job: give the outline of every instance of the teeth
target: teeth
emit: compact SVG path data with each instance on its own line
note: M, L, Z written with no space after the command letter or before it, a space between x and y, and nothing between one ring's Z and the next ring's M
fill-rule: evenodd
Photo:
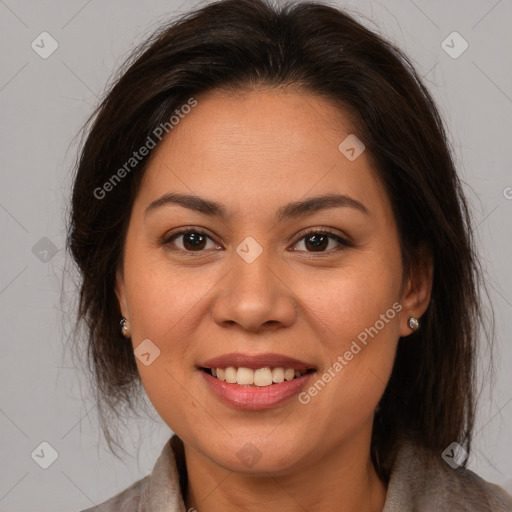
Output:
M296 378L300 377L306 373L306 371L302 371L291 368L275 367L276 368L265 367L254 370L249 368L243 367L238 368L231 366L225 368L211 368L212 375L222 381L234 384L249 386L256 386L261 387L268 386L274 383L278 384L286 381L290 381Z
M254 382L254 371L248 368L240 367L237 372L236 381L239 385L252 385Z
M274 368L272 371L272 381L275 383L280 383L284 382L284 369L279 367L278 368Z
M288 381L293 380L295 376L295 370L291 368L287 368L284 372L284 379Z
M268 386L272 384L272 373L271 369L267 367L268 368L261 368L254 371L254 384L261 387L264 386Z
M225 378L226 382L231 383L236 383L237 371L235 367L231 366L225 369Z

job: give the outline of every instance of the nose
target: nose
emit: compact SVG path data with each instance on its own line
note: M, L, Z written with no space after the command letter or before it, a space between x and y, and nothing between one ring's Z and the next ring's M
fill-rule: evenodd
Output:
M270 331L284 327L289 327L295 322L297 311L296 302L291 283L287 283L284 270L285 262L279 262L271 261L270 255L264 251L257 259L250 263L245 261L235 253L231 270L219 284L217 296L212 307L213 320L219 325L225 327L232 327L237 325L242 329L253 332Z

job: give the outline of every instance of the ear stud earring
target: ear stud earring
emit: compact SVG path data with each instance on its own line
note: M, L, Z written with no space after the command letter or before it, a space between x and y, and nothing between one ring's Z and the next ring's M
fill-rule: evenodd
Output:
M129 338L130 336L128 324L128 323L126 319L127 318L121 317L120 323L122 335L126 338Z
M408 322L409 326L413 331L417 331L418 330L420 326L419 319L415 317L410 317Z

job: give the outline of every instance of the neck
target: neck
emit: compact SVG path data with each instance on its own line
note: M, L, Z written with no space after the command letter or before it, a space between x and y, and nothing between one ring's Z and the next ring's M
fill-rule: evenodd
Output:
M352 440L335 450L331 450L312 462L301 464L300 468L296 468L278 476L268 473L264 475L248 475L233 472L221 467L189 446L185 444L185 454L188 476L188 483L185 501L187 510L194 509L200 512L218 512L228 510L242 510L246 512L284 510L292 512L336 510L340 512L381 512L386 498L386 486L377 475L370 457L369 443L366 436L356 441Z

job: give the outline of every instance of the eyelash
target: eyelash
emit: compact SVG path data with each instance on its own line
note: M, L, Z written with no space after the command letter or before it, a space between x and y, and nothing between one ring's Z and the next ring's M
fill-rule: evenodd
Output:
M320 234L325 235L339 243L340 245L336 248L325 251L313 252L315 251L296 251L299 252L305 252L308 254L319 255L331 254L347 247L353 247L352 243L324 227L320 227L318 228L313 228L302 234L293 244L293 246L309 236L316 234ZM206 250L190 251L183 249L173 249L169 248L170 244L178 237L186 234L193 233L203 235L213 241L212 237L205 231L200 228L188 227L184 229L163 238L161 242L168 250L177 253L184 253L192 255L204 253Z

